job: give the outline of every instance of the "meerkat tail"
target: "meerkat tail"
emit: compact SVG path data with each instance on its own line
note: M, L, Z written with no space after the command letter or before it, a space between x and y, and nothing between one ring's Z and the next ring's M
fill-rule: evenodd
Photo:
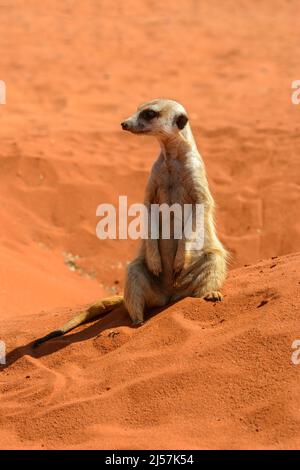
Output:
M109 312L115 308L123 304L123 296L116 295L114 296L108 297L96 302L90 306L87 310L83 311L67 322L59 329L51 332L45 336L38 339L34 342L33 346L34 348L47 341L53 338L61 336L82 324L88 322L97 317L101 315Z

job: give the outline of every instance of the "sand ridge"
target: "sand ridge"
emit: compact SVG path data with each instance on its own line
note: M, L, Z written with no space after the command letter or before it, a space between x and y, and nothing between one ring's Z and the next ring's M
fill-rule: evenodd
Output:
M3 334L7 340L9 351L7 367L1 370L1 396L0 421L2 429L7 429L10 439L4 446L8 448L156 448L232 448L296 448L300 446L299 381L299 365L294 365L291 360L293 341L300 335L298 314L300 301L298 276L300 253L263 261L253 266L231 271L224 290L225 298L223 303L209 303L199 299L187 298L159 312L152 312L143 327L132 328L126 312L120 308L101 319L33 350L30 341L45 332L45 326L52 328L75 313L74 309L43 313L36 315L19 317L17 321L8 323Z

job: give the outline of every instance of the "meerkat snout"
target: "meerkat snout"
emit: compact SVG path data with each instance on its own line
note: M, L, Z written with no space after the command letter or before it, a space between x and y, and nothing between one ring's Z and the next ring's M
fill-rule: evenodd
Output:
M123 130L129 130L129 126L130 127L128 123L125 121L121 123L121 126Z

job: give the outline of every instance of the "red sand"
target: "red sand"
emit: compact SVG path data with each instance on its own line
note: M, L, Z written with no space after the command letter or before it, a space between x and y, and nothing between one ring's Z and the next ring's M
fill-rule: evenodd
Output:
M91 326L41 348L34 358L26 344L73 315L75 307L123 289L125 265L138 248L135 241L99 241L95 235L97 205L103 202L117 203L119 195L128 195L129 203L142 201L147 175L159 147L153 140L121 133L119 124L140 103L161 95L179 100L187 107L198 144L206 164L211 188L217 203L218 234L232 254L232 268L300 250L299 193L300 107L291 104L291 82L299 78L299 25L297 1L211 0L185 2L133 0L122 2L88 0L80 2L48 0L41 3L18 0L1 8L0 45L0 80L6 80L7 104L0 107L0 166L1 196L0 297L1 339L6 341L11 354L9 361L19 359L0 373L2 397L0 405L0 440L2 448L134 447L275 448L299 447L299 366L290 365L291 341L300 337L299 320L298 254L231 271L225 290L225 302L215 306L190 298L154 316L140 330L131 329L125 313L119 310ZM257 309L262 299L269 302Z
M262 262L252 267L232 270L226 284L224 302L213 304L197 299L186 299L154 315L139 329L131 328L126 312L120 308L101 320L42 346L34 352L28 343L34 338L34 334L43 335L46 326L52 329L76 312L60 311L21 316L5 325L5 336L10 353L8 359L9 366L2 373L0 422L3 435L2 447L9 448L182 448L300 448L300 405L299 382L300 365L291 363L292 345L297 335L300 340L299 317L299 283L300 253Z

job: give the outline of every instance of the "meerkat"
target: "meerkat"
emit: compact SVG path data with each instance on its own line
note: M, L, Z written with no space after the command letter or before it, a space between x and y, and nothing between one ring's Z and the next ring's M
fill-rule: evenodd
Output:
M156 99L140 106L133 115L121 123L122 129L135 134L155 136L160 145L160 153L152 168L146 188L144 201L150 221L152 205L190 204L193 208L201 204L203 208L203 243L196 249L191 249L191 242L184 236L178 239L174 237L174 226L169 238L163 238L160 225L158 238L148 237L142 240L138 256L128 265L124 291L124 296L112 296L97 302L68 322L61 328L37 340L33 345L37 346L47 340L64 334L77 326L113 309L124 303L133 324L138 325L143 324L145 310L156 307L162 307L189 296L202 298L209 301L222 301L220 290L226 276L227 252L217 236L214 221L214 201L209 189L204 163L197 148L191 129L187 113L183 106L174 100L166 99Z

